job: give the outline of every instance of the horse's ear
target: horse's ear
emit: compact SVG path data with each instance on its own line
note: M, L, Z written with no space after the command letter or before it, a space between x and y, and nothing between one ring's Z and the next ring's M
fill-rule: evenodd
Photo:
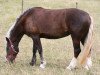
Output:
M8 42L10 45L10 41L9 38L6 37L7 44Z

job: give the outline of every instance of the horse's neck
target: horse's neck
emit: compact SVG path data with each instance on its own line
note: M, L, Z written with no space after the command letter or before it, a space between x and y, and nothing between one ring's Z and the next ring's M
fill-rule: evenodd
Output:
M18 46L19 43L23 35L22 29L18 26L15 28L15 27L11 30L10 34L10 38L13 44Z
M19 43L23 35L24 34L17 34L15 37L15 35L10 37L11 40L14 45L18 46ZM13 32L12 36L14 34Z

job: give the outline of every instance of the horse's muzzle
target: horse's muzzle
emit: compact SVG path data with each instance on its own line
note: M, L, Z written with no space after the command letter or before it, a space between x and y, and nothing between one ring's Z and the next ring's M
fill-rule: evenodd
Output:
M6 57L7 61L11 63L13 63L14 62L16 57L15 57L11 55L7 56Z

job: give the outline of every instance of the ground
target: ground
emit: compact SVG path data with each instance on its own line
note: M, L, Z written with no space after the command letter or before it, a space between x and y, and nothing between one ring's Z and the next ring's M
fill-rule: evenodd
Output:
M40 69L39 67L40 61L38 53L37 56L37 64L33 67L29 65L30 60L31 62L32 52L32 41L29 37L25 36L24 36L19 45L20 51L18 55L14 64L10 64L6 62L5 63L6 47L6 42L5 37L7 32L10 27L18 17L21 13L21 0L0 0L0 75L100 75L100 38L100 0L24 0L24 11L29 8L39 6L46 8L54 8L52 9L61 8L75 8L76 6L76 2L78 2L78 8L83 10L89 13L93 17L94 21L94 43L92 49L92 57L93 65L91 69L91 70L88 71L83 68L79 68L73 71L70 71L65 68L67 67L70 62L73 56L73 48L72 41L70 37L70 36L61 39L55 40L41 39L43 47L44 53L44 57L47 62L47 65L45 69Z

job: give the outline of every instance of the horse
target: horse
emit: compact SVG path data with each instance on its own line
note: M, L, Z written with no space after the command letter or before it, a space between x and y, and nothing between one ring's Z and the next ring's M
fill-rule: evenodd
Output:
M57 39L65 37L69 35L70 35L73 43L74 53L74 55L68 67L66 68L70 70L75 69L78 63L82 64L85 63L84 66L86 69L90 69L90 68L92 65L91 56L91 52L93 32L93 20L91 16L86 12L80 9L74 8L56 9L48 9L41 7L34 7L27 10L18 17L14 25L12 25L7 33L6 38L7 43L6 50L7 53L6 58L9 62L13 62L15 59L19 51L19 47L18 49L19 43L24 34L32 38L33 44L33 54L32 59L30 63L30 65L34 66L36 62L36 53L38 50L40 57L41 62L40 66L41 68L45 68L46 62L43 56L43 51L41 42L41 38L52 39ZM80 43L81 45L81 42L84 47L83 51L81 51ZM78 59L80 53L81 55L80 59Z

